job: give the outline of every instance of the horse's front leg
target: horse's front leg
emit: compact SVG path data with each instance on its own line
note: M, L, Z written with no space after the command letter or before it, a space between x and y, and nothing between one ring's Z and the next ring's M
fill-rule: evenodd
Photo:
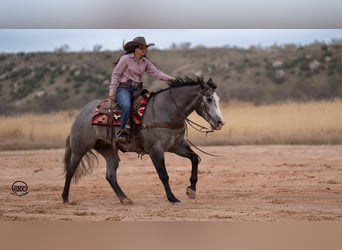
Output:
M196 186L198 178L198 166L200 159L200 157L193 151L188 143L184 140L183 139L182 143L173 148L171 152L172 152L180 156L185 157L191 160L192 166L191 174L190 179L190 184L191 185L186 188L186 193L189 198L195 199L196 197Z
M172 203L181 202L174 195L171 190L169 183L169 177L166 169L165 162L164 152L162 148L162 147L157 144L152 147L149 153L151 159L156 169L160 179L162 182L164 186L165 190L168 200Z

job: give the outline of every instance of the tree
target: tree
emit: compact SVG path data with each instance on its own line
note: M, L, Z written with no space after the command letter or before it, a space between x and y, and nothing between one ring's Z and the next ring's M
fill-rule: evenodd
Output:
M93 52L100 52L102 48L102 45L96 44L93 46Z
M65 52L69 51L70 48L68 44L65 44L61 46L60 47L55 49L55 52Z

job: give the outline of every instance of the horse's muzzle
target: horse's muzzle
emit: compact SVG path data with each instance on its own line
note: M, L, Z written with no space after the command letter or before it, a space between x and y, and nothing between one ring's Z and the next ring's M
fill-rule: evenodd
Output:
M224 127L225 122L221 120L217 121L214 128L212 129L218 130L222 129L223 125Z

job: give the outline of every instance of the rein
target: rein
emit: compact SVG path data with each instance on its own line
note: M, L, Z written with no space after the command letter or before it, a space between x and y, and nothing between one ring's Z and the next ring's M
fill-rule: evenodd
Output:
M214 130L212 129L210 129L199 124L193 121L188 118L186 118L186 120L187 124L188 124L195 130L199 132L208 134L209 133L214 132Z
M216 157L220 157L223 155L220 155L209 153L201 149L189 140L188 129L186 126L186 139L188 143L199 151L207 155L213 156Z

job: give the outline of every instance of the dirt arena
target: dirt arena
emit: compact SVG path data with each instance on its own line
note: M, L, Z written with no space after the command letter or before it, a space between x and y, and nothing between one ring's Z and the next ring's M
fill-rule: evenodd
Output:
M170 183L174 193L182 202L177 204L169 204L161 183L148 156L143 156L141 160L135 153L120 154L121 164L118 173L119 184L134 204L129 206L121 205L105 178L105 162L99 155L99 163L91 174L82 178L78 183L71 186L69 204L62 204L61 193L64 185L63 166L63 150L4 151L0 153L0 221L54 221L58 220L75 221L342 221L342 146L239 146L201 147L206 151L221 156L215 157L199 153L201 157L197 195L195 201L186 196L185 191L190 175L191 165L188 160L171 154L165 156L170 179ZM12 184L17 180L24 181L28 186L28 194L24 196L11 195Z

